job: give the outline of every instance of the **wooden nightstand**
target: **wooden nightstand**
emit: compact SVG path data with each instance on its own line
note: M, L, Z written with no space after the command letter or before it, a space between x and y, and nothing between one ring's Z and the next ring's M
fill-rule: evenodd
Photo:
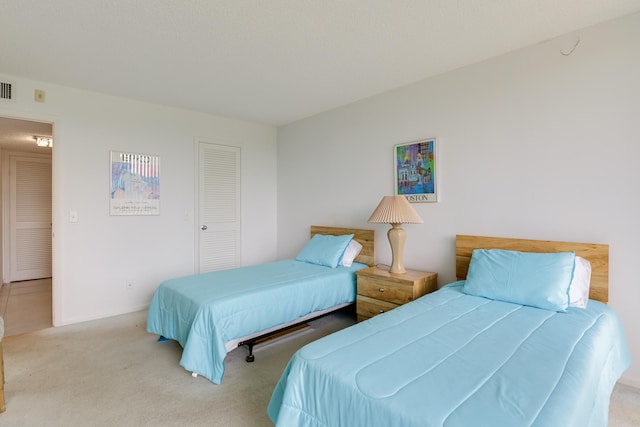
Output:
M403 274L390 274L386 268L371 267L357 271L357 318L358 322L365 320L376 315L390 310L420 297L437 289L437 273L413 270L408 270Z

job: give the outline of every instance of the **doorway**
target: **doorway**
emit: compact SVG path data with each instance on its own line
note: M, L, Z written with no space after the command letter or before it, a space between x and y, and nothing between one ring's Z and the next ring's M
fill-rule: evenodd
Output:
M35 137L53 138L53 124L14 118L0 117L0 162L2 185L0 194L2 209L1 250L0 263L2 275L2 285L0 289L0 314L4 319L6 336L52 327L52 279L51 218L52 146L37 146Z

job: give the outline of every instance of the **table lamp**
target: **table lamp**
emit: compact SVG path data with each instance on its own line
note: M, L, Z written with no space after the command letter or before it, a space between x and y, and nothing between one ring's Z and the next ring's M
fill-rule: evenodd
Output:
M392 263L389 272L393 274L404 274L406 270L403 263L403 250L406 239L406 232L400 225L404 223L424 223L419 215L404 196L384 196L377 207L372 214L368 221L370 223L389 223L392 227L387 234L391 246L392 254Z

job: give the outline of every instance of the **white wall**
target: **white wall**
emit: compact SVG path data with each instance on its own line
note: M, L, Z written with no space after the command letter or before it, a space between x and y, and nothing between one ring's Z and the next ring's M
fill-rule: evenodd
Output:
M623 380L640 387L640 286L635 272L640 255L640 208L638 168L640 147L640 13L578 32L580 43L570 56L561 55L560 50L568 51L576 39L569 35L448 73L335 110L278 129L278 248L280 258L294 255L306 241L309 224L375 227L378 263L391 263L390 249L386 237L387 227L366 223L381 197L393 193L393 145L428 137L438 137L441 202L414 204L426 223L403 226L409 234L405 250L405 266L439 272L439 285L455 280L454 235L465 234L603 243L610 244L610 304L623 320L634 364Z
M232 120L194 112L155 105L8 76L1 76L15 82L16 102L0 102L0 115L54 122L53 173L53 258L54 325L61 325L138 310L147 306L159 282L165 279L194 272L196 220L194 185L195 137L241 147L242 169L242 261L244 265L274 260L276 256L276 131L274 127ZM109 215L110 172L109 154L111 150L159 155L161 160L161 213L157 216L122 217ZM35 88L46 90L46 102L42 104L32 101ZM68 221L70 210L78 211L79 222L73 224ZM125 289L127 280L135 284L132 290Z

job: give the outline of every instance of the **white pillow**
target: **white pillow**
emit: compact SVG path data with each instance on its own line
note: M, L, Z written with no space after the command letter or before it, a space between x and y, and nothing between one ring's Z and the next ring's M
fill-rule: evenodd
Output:
M575 260L575 264L573 277L569 289L570 307L586 308L589 297L590 282L591 274L591 266L590 262L583 258L576 255Z
M361 244L354 240L351 240L344 253L339 264L346 267L351 267L354 260L359 254L363 247Z

